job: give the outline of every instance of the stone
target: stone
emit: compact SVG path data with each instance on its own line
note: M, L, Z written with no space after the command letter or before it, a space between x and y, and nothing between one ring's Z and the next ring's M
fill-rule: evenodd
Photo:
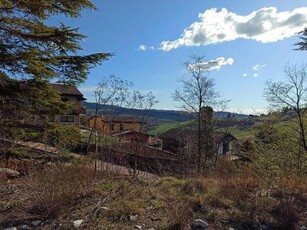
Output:
M236 230L234 228L230 227L229 226L228 230Z
M15 227L12 227L4 229L5 230L17 230L17 228Z
M82 219L77 220L73 221L73 227L75 228L79 228L84 220Z
M150 229L146 229L149 230L156 230L153 228L148 228Z
M307 227L306 226L302 226L301 225L300 230L307 230Z
M135 225L134 228L135 229L141 230L143 227L142 225Z
M203 230L209 227L209 224L205 222L206 221L200 219L196 219L196 221L195 219L191 225L191 229L194 230Z
M136 220L138 217L138 215L130 215L129 218L130 221L136 221Z
M25 230L30 229L28 225L22 225L21 228L23 230Z
M33 227L36 227L42 224L42 221L40 220L34 220L36 221L32 221L31 223Z

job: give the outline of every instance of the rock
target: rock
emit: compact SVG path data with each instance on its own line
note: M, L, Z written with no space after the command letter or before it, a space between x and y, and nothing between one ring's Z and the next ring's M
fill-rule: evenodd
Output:
M194 230L203 230L209 227L209 224L204 221L200 219L196 219L196 221L195 219L191 225L191 229Z
M307 230L307 227L306 226L302 226L301 225L300 230Z
M73 227L75 228L79 228L84 220L82 219L77 220L73 221Z
M0 173L4 173L6 176L11 177L18 177L20 174L18 171L10 169L11 168L0 168Z
M150 229L146 229L149 230L156 230L153 228L148 228Z
M136 221L136 220L138 217L138 215L130 215L129 218L130 221Z
M135 224L134 229L139 229L140 230L144 227L141 225L136 225Z
M42 224L42 221L40 220L34 220L36 221L32 221L31 223L33 227L36 227Z
M21 228L22 230L26 230L30 229L28 225L22 225Z
M228 230L236 230L234 228L230 227L229 226Z
M17 228L15 227L12 227L4 229L5 230L17 230Z

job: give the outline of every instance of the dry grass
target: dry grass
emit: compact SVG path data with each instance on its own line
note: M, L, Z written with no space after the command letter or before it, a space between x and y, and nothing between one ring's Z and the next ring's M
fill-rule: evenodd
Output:
M172 177L140 179L133 180L128 176L121 176L117 174L108 174L104 172L95 172L83 162L74 165L57 164L45 167L42 171L37 171L17 182L21 184L29 183L27 186L20 186L8 194L2 193L8 199L2 203L5 207L2 212L19 213L20 217L28 215L47 219L43 229L53 229L61 224L63 229L68 229L72 227L71 221L77 219L84 219L82 229L132 229L137 224L145 224L144 229L154 228L159 229L188 229L192 221L199 218L207 221L212 229L226 229L230 227L237 229L249 229L262 222L277 229L292 229L298 224L306 224L304 213L307 204L306 185L301 178L293 178L286 180L281 180L279 185L271 192L268 198L263 191L262 184L249 168L236 168L233 164L223 163L223 167L216 170L216 174L210 178L188 178L180 179ZM136 220L131 220L132 215L137 216ZM229 174L224 173L228 169Z
M71 205L76 198L83 196L89 191L93 184L94 178L94 172L84 164L65 166L57 164L46 168L39 172L34 173L26 180L31 194L31 201L33 205L31 208L31 213L54 217L59 215L67 206Z

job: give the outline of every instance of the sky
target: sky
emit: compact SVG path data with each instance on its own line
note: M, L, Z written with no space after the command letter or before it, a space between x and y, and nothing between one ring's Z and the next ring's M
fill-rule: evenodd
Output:
M68 25L79 28L80 32L88 37L81 44L84 54L100 52L109 52L115 54L111 59L94 68L90 73L85 83L79 86L80 91L84 94L88 102L94 102L94 91L99 81L112 74L134 83L134 89L146 93L151 91L160 102L153 108L158 109L177 109L179 105L172 97L174 90L181 87L180 78L189 76L183 63L193 55L205 57L207 67L210 71L210 77L214 79L216 89L224 99L230 100L228 110L237 112L250 113L262 113L269 107L263 96L263 90L267 80L279 81L284 79L283 68L288 64L302 64L306 59L307 52L295 51L294 44L299 41L297 33L307 26L307 0L261 0L253 1L231 0L105 0L94 0L97 11L84 10L81 17L76 19L59 18L55 20L62 20Z

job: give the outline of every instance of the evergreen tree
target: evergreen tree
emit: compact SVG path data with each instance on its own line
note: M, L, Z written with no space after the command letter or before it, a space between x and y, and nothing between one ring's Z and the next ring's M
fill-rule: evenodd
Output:
M294 50L299 50L303 51L307 50L307 28L306 28L298 34L300 34L300 39L302 40L294 45L298 46L299 47Z
M108 53L98 53L86 55L78 55L78 51L82 50L79 42L86 37L79 33L77 28L72 28L62 23L58 25L50 25L49 19L54 16L62 14L68 17L77 18L83 9L95 9L95 6L88 0L50 0L46 1L38 0L2 0L0 3L0 119L14 119L22 117L26 117L30 114L41 113L41 109L48 108L49 112L53 111L56 112L64 106L60 101L60 97L53 92L48 83L52 81L56 81L68 84L78 84L82 82L86 79L90 69L108 58L112 55Z

